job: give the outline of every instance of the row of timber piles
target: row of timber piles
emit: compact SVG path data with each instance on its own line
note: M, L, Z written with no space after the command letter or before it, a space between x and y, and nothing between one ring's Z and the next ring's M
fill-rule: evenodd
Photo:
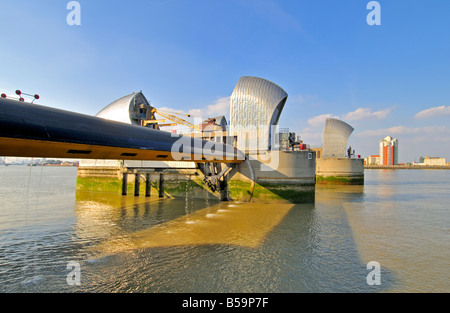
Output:
M161 197L182 198L188 196L201 199L208 198L215 198L219 200L263 202L265 201L276 202L309 203L315 201L315 184L347 184L360 185L364 184L364 169L360 159L326 159L316 158L316 152L309 150L305 151L273 151L268 155L249 155L248 159L237 166L227 173L225 183L222 187L212 191L205 182L205 171L200 169L198 165L186 163L185 167L181 168L182 164L175 164L179 167L160 167L152 167L153 162L134 162L114 161L115 163L103 163L82 161L78 170L78 188L92 190L113 192L128 195L152 197ZM218 172L227 165L219 165Z
M145 177L145 196L150 198L151 194L152 185L151 174L148 172L144 174L140 173L136 170L133 171L134 179L134 196L140 196L140 191L141 181L142 177ZM128 175L129 175L128 171L124 171L122 175L122 195L125 196L128 194ZM158 197L163 198L164 196L164 174L159 172L158 191Z

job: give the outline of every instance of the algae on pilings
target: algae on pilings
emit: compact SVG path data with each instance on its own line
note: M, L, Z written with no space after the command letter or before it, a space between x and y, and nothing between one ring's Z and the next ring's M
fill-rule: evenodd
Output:
M115 177L83 177L77 176L77 189L82 190L94 191L99 192L108 192L122 194L122 186L123 180ZM131 182L129 178L127 185L127 191L128 195L134 195L134 178ZM157 194L158 187L156 182L151 181L151 195ZM140 183L140 195L145 195L145 184Z
M77 179L77 189L82 190L100 192L108 192L122 194L122 187L123 179L119 179L115 177L83 177L79 176ZM184 197L187 193L191 193L195 195L199 195L207 190L202 185L201 180L194 179L184 180L185 179L175 180L165 180L164 185L164 193L169 196L176 197ZM159 185L157 180L151 180L151 197L159 194ZM127 186L127 195L134 195L134 179L128 179ZM145 196L145 183L140 183L140 196Z
M316 179L317 184L331 184L352 185L364 185L364 176L345 176L347 177L341 176L327 176L325 177L317 174Z
M252 199L253 202L268 202L266 201L276 202L310 203L315 201L315 189L314 185L289 184L277 184L255 183ZM164 190L166 195L173 197L186 197L187 193L194 198L220 198L219 192L212 193L203 183L200 177L193 177L188 180L166 180ZM111 177L77 177L77 189L86 191L107 192L122 194L122 179ZM248 201L251 193L251 181L232 180L228 181L227 191L228 195L228 200L235 201ZM134 195L134 179L129 179L127 186L128 195ZM151 195L154 196L158 194L158 181L151 181ZM140 188L140 195L145 197L145 184L141 183Z
M315 200L315 185L293 184L281 184L259 183L255 183L252 199L253 202L263 202L267 201L274 202L308 203L313 203ZM249 198L251 190L250 189L250 183L236 180L232 180L228 182L229 188L229 193L231 200L240 201L245 201Z

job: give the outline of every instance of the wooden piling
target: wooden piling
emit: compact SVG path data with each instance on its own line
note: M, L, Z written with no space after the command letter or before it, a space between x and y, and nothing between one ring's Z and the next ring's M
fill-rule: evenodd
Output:
M146 192L145 196L148 197L152 196L151 195L151 178L150 173L146 173L146 186L145 188Z
M160 173L159 188L159 197L162 198L164 197L164 177L163 173Z
M134 194L135 196L139 196L140 190L140 175L139 173L135 173L135 190Z
M124 172L123 174L122 189L122 195L125 196L127 195L127 183L128 183L127 181L128 173Z

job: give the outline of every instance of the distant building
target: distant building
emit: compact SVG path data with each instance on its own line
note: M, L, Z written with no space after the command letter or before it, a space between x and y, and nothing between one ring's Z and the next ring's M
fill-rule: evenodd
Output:
M28 164L31 162L31 158L10 157L4 157L4 164L7 165L23 165Z
M445 166L446 164L446 160L445 158L435 157L430 157L426 156L424 159L424 164L430 166Z
M379 149L380 165L394 165L398 164L398 141L396 138L392 138L391 136L384 137L386 138L380 140L379 145Z
M364 164L367 165L380 165L380 156L378 155L372 155L370 156L365 158L364 160Z

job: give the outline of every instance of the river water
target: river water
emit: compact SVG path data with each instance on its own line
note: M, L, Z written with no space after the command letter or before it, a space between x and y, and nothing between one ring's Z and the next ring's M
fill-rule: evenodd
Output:
M187 193L185 199L164 199L128 196L123 198L119 194L76 190L76 167L53 167L1 166L0 174L0 292L240 292L446 292L450 291L450 209L450 170L366 170L365 186L316 187L316 203L292 205L288 204L219 202L214 199L195 200ZM367 280L375 269L366 265L375 260L380 266L379 285L368 285ZM74 277L80 278L75 285Z

